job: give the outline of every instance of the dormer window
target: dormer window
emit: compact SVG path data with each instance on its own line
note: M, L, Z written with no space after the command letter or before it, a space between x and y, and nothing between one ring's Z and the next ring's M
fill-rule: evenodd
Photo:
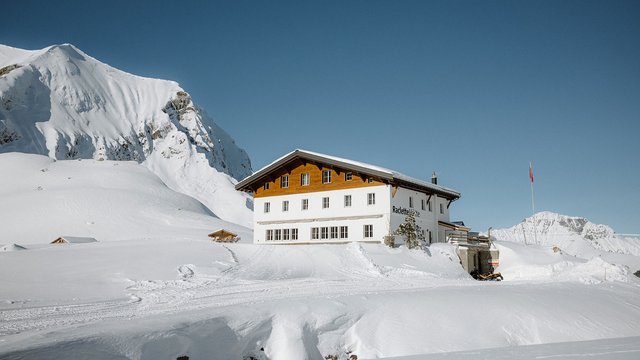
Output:
M353 176L352 172L345 172L345 181L351 181L353 177Z

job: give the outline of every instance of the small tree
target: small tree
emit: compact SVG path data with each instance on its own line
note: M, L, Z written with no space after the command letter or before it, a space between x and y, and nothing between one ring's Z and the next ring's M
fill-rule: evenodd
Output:
M406 246L410 249L412 249L420 246L420 242L418 241L416 221L414 215L410 214L405 217L405 222L400 225L395 231L394 234L397 235L405 236L406 240L405 241Z

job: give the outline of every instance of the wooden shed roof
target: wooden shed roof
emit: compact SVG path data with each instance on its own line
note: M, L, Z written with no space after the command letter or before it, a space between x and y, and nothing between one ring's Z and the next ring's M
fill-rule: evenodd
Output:
M226 229L220 229L218 230L213 232L208 235L210 237L235 237L238 235Z

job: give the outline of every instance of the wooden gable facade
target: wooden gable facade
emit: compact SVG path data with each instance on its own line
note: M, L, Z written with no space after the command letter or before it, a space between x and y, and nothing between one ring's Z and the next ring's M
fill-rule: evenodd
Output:
M381 179L373 177L363 173L359 173L341 168L334 165L324 164L317 162L310 163L302 159L298 158L276 169L260 180L255 182L254 197L259 197L274 196L315 192L347 189L381 185L385 183ZM330 172L330 182L323 182L323 172ZM286 187L283 187L283 176L287 177L286 183ZM303 176L307 176L307 184L303 184Z

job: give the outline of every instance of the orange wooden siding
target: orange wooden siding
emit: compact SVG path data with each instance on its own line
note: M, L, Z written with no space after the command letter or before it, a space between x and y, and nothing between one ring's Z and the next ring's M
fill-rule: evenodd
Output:
M382 181L374 180L368 183L366 174L364 179L357 173L352 173L352 180L346 182L345 175L346 171L332 169L324 167L320 168L317 164L306 163L308 164L300 164L292 168L288 173L286 169L279 169L272 174L272 179L269 183L269 189L264 190L264 182L260 183L254 194L254 198L263 197L305 193L356 188L374 186L384 185ZM323 170L331 170L331 183L322 184L322 174ZM281 188L281 175L289 175L289 188ZM309 173L310 180L309 185L301 186L301 174Z

